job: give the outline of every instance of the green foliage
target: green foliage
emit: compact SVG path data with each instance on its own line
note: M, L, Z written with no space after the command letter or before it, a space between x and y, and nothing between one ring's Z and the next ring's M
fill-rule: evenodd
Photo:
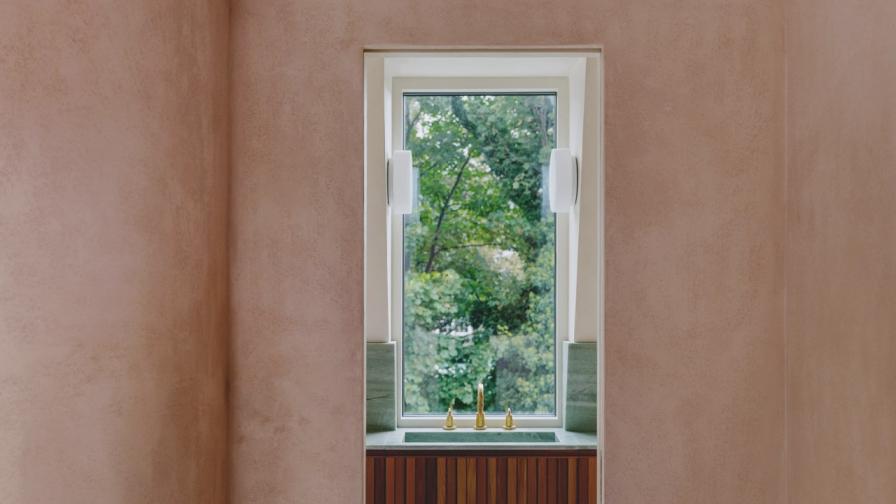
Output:
M442 413L452 402L459 413L474 410L476 383L485 383L487 411L498 412L509 406L517 412L553 413L555 407L554 280L554 217L545 210L543 176L550 150L555 144L555 97L544 95L409 96L405 98L405 144L413 153L419 176L420 201L417 213L405 219L404 385L405 412L409 414Z

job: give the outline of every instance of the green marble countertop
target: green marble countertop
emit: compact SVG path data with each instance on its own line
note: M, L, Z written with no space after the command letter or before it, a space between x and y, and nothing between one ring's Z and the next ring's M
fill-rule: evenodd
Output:
M481 433L470 428L459 428L454 431L445 431L439 428L399 428L393 431L366 433L366 448L373 450L456 450L460 451L481 450L591 450L597 449L597 436L593 433L570 432L560 428L519 428L509 433L553 433L556 437L556 441L550 442L447 442L405 442L405 434L409 432L418 433L433 432L444 433L448 432L462 434L464 438L475 440L475 436ZM492 428L483 433L505 433L499 428Z

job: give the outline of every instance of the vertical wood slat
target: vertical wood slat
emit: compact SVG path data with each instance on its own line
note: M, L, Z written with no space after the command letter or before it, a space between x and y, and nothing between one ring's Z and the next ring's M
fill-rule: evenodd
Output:
M395 493L394 489L395 483L395 475L394 471L395 461L395 457L385 457L385 502L392 503L395 501Z
M536 491L538 492L535 497L535 502L541 503L548 501L548 460L544 457L536 457L535 476L534 476Z
M506 502L516 503L520 501L517 495L517 468L519 457L507 457L505 460L507 465L506 472L507 477L506 480Z
M427 455L418 456L403 454L399 455L376 455L367 457L365 467L367 504L417 503L438 504L522 503L526 504L547 503L569 504L596 503L599 490L598 462L594 456L559 455L529 456L500 455L463 457Z
M415 502L418 504L427 504L426 499L426 459L422 457L415 457Z
M488 479L488 504L497 504L497 480L496 457L489 457L487 461Z
M406 471L405 467L406 461L406 457L395 457L396 461L395 468L396 477L395 486L395 503L405 504L406 478Z
M385 504L385 457L376 457L374 461L374 500L375 504Z
M538 484L537 476L538 462L536 457L527 457L527 500L530 504L534 504L538 503L538 489L537 482Z
M528 459L524 457L520 457L518 461L518 488L517 492L519 504L528 504L527 491L527 467Z
M546 501L549 504L557 504L557 497L558 493L557 486L557 476L558 470L557 463L557 459L552 457L546 457L546 474L547 478Z
M577 474L577 487L576 502L581 502L585 503L589 502L588 491L588 484L589 480L588 475L588 458L581 457L577 459L578 476Z
M476 473L477 469L476 458L472 457L467 457L466 461L467 469L467 504L472 504L476 503L477 491Z
M446 457L446 504L455 504L459 501L457 491L457 457Z
M476 504L486 504L488 501L488 457L476 457Z
M561 504L566 504L568 497L568 459L564 458L559 458L557 461L557 502Z
M436 459L437 469L437 481L436 485L437 495L437 504L446 504L446 457L439 457Z
M438 463L437 457L431 457L427 459L427 478L426 482L427 488L427 497L426 502L429 504L437 504L438 492L439 486L437 481Z
M598 488L597 490L598 472L599 468L598 467L596 457L589 457L588 462L588 502L597 503Z
M416 497L415 493L416 487L415 480L416 462L415 457L406 457L406 481L405 502L411 504L416 503Z
M467 484L466 477L467 473L466 458L462 457L458 457L457 462L457 485L456 489L457 501L458 504L467 504Z
M366 501L368 503L374 503L374 495L375 489L374 485L375 481L374 457L367 457L366 462L366 481L365 485Z
M508 492L508 459L511 457L498 457L496 463L496 472L497 494L496 503L504 503L508 502L507 498Z

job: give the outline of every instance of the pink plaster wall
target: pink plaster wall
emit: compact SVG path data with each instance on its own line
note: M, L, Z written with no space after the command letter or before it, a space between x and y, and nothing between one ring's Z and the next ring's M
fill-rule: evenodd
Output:
M789 382L788 391L788 477L792 504L863 503L896 503L896 259L896 40L893 29L896 18L896 4L891 0L872 0L858 3L833 0L787 0L787 51L788 275L787 325Z
M478 45L604 44L606 59L607 230L606 339L607 383L606 493L609 503L784 503L784 181L783 4L774 0L678 1L630 0L373 1L237 0L233 3L232 160L233 473L231 488L234 502L359 503L362 490L362 295L363 165L362 48L374 44Z
M896 15L893 2L872 0L859 9L829 0L690 2L457 2L279 2L234 2L232 46L226 2L21 2L0 4L0 399L0 502L225 502L229 486L235 502L357 502L360 496L362 441L361 331L362 47L373 44L536 45L602 43L606 48L607 126L607 502L784 502L786 480L791 503L886 502L896 500L896 407L891 399L896 378L894 234L896 44L888 24ZM232 269L232 477L228 480L228 258ZM228 206L229 148L233 150L233 198ZM784 31L786 7L787 82L784 88ZM239 127L229 130L228 105Z
M226 361L227 357L228 69L228 7L223 1L140 0L103 2L31 0L0 3L0 311L0 503L217 503L226 501L227 454Z

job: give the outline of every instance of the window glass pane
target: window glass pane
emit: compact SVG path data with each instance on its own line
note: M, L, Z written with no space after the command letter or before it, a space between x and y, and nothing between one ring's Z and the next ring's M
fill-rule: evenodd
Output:
M419 208L404 220L403 267L403 406L405 415L442 415L452 402L457 413L474 413L476 384L484 383L486 412L501 413L509 406L517 414L554 414L556 409L555 286L555 219L547 204L545 185L550 152L556 143L556 96L552 94L493 94L431 95L409 94L404 97L404 146L413 152L414 163L419 172Z

